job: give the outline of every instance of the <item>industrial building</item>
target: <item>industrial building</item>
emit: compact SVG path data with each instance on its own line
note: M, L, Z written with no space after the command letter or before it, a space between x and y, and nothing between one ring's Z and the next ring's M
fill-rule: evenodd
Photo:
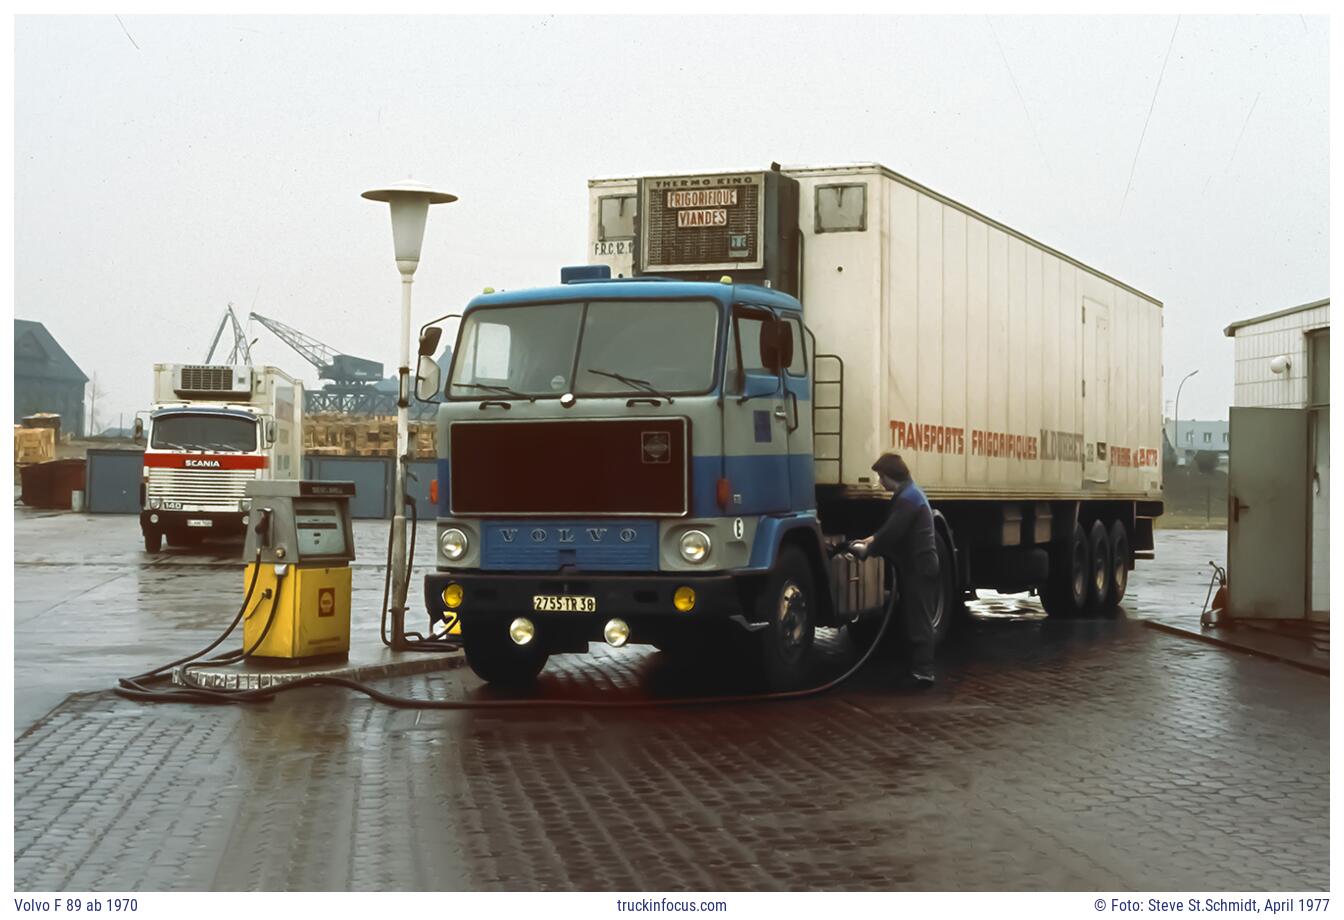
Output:
M1325 299L1236 322L1224 330L1235 342L1235 403L1231 410L1229 485L1229 613L1242 618L1328 621L1329 606L1329 299Z
M41 322L15 319L14 405L14 419L37 413L54 413L61 416L61 433L82 437L85 428L84 415L85 388L88 378Z
M1220 465L1225 464L1230 448L1230 429L1228 420L1165 419L1165 438L1175 451L1175 463L1182 466L1192 464L1197 454L1207 452L1216 454Z

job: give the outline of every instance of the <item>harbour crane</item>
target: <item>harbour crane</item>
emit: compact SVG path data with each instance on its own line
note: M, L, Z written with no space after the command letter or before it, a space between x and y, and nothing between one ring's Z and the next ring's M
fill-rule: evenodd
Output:
M248 366L252 366L252 358L250 352L250 345L230 301L216 331L204 363L208 365L211 363L226 327L232 325L233 344L228 354L227 363L231 365L243 364Z

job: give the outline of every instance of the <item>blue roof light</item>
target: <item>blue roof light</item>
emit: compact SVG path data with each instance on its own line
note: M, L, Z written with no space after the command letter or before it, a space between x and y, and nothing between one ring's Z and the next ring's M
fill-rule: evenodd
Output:
M611 280L611 267L607 265L584 265L582 266L567 266L561 268L561 284L567 284L594 281Z

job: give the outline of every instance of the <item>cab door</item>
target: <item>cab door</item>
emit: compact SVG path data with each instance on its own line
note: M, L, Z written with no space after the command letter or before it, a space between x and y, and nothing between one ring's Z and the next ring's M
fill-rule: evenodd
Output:
M737 304L730 315L723 388L723 478L727 480L729 498L725 513L732 515L755 515L787 512L792 507L789 470L791 398L787 394L780 368L770 368L762 358L762 343L770 340L774 315L768 309Z

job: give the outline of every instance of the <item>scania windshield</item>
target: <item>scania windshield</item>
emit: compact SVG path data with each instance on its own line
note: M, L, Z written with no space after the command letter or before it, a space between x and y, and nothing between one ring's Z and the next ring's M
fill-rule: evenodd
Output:
M154 449L238 452L249 452L257 450L257 427L255 419L217 414L174 413L153 418L151 445Z
M705 393L712 389L720 307L709 300L655 301L640 300L572 302L479 308L467 316L454 362L448 396L458 399L557 397L568 392L578 396L619 395L689 395Z

